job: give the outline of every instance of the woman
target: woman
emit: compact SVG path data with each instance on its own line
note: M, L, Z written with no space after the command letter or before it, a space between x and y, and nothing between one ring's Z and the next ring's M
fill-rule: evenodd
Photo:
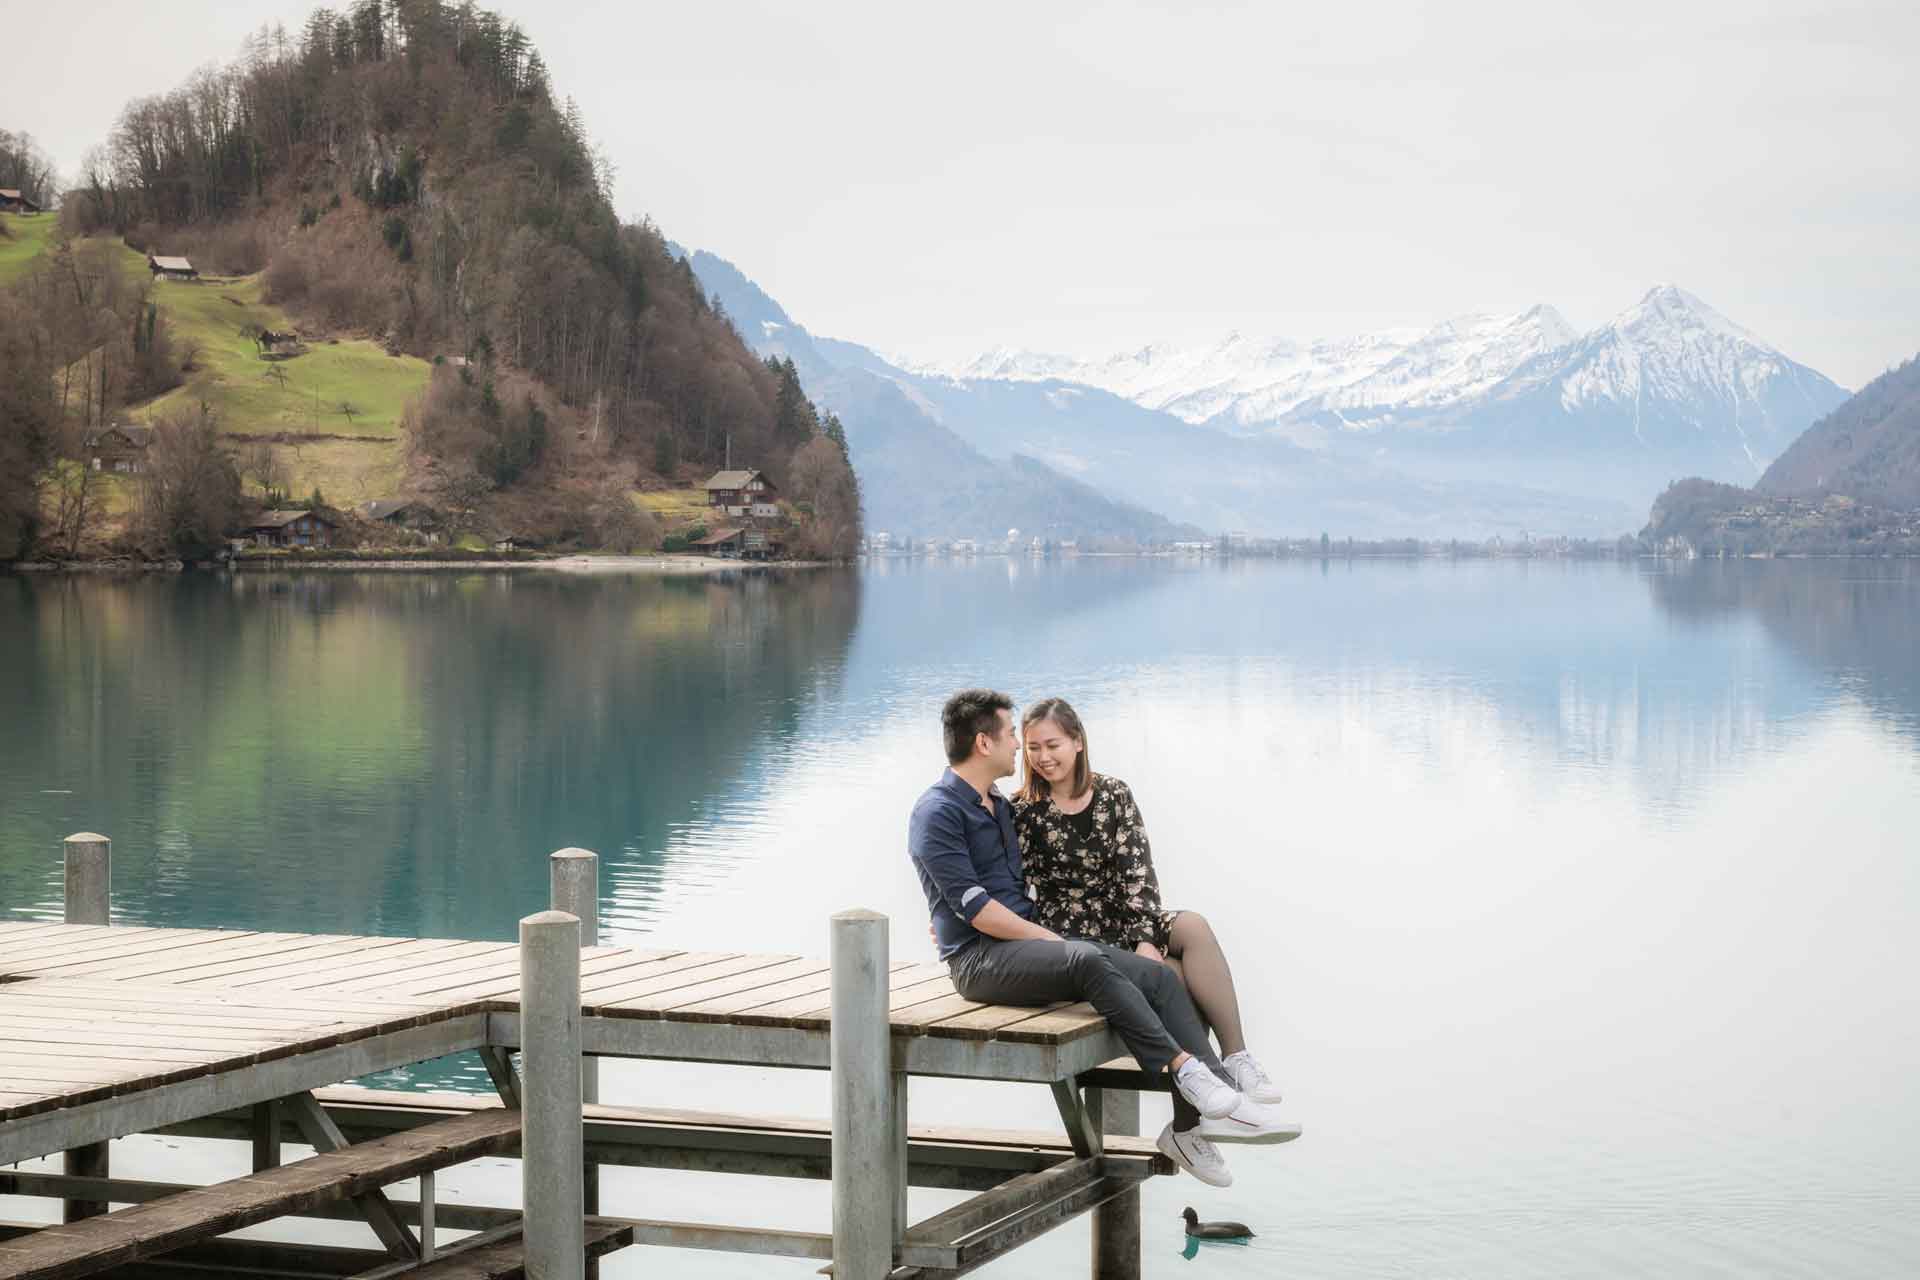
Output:
M1025 777L1013 806L1030 895L1038 911L1036 922L1064 937L1088 939L1130 949L1175 968L1216 1035L1223 1062L1241 1093L1261 1103L1278 1103L1282 1094L1247 1048L1232 973L1219 942L1205 918L1195 911L1163 911L1144 825L1129 788L1121 780L1091 772L1083 723L1066 701L1052 697L1029 707L1022 720Z

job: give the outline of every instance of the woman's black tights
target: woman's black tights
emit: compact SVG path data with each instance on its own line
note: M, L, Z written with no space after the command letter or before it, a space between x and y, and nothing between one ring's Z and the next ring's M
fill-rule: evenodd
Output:
M1169 939L1168 962L1179 972L1197 1008L1214 1031L1222 1058L1246 1049L1246 1042L1234 980L1222 947L1208 921L1196 911L1180 911L1174 922Z

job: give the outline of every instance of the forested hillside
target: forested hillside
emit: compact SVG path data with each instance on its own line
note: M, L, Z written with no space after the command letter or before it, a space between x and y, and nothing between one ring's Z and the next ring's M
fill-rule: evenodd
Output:
M658 536L633 491L686 485L730 459L766 471L796 508L802 552L845 555L859 538L858 494L837 423L816 413L791 370L754 357L650 223L621 223L610 202L610 174L571 103L557 100L541 57L518 27L483 9L433 0L362 0L344 11L317 9L299 33L264 29L234 66L197 72L176 92L130 102L62 205L65 240L1 307L0 466L14 483L0 498L0 557L46 535L47 487L75 418L141 417L169 387L185 384L151 419L196 416L187 400L212 398L219 429L278 447L311 436L379 442L351 394L306 372L323 344L360 339L421 370L399 416L394 486L441 502L573 545L633 545ZM237 396L238 371L209 371L208 335L178 342L185 321L221 323L252 345L283 316L299 333L294 358L245 370L260 384ZM117 236L136 251L191 257L202 281L154 286L135 278L110 285L128 296L104 310L93 297L116 272L101 256ZM111 347L118 365L147 361L148 375L117 377L83 409L46 391L70 365ZM186 308L184 290L223 290L231 311ZM233 455L234 479L264 493L274 485ZM24 494L18 477L31 474L43 492Z
M1694 478L1674 483L1654 504L1642 540L1662 549L1684 544L1695 552L1718 554L1920 554L1920 358L1914 358L1876 379L1801 435L1768 469L1755 490Z
M1785 496L1839 494L1884 507L1920 507L1920 356L1886 372L1800 436L1768 469L1757 485L1762 492Z

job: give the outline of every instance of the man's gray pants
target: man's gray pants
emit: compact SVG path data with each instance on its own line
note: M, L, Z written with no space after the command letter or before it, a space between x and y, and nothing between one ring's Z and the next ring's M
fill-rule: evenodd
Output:
M982 936L948 959L956 990L963 998L983 1003L1023 1006L1084 999L1103 1015L1144 1071L1157 1075L1184 1049L1225 1080L1231 1080L1212 1048L1204 1023L1179 977L1167 965L1131 951L1092 941L1004 940ZM1173 1091L1174 1129L1184 1131L1199 1122L1198 1113L1176 1087Z

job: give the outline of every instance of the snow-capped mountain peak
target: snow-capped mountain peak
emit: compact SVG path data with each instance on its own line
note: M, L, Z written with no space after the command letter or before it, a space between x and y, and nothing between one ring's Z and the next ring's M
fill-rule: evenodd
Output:
M961 380L1068 381L1097 387L1195 424L1214 421L1245 427L1263 426L1309 404L1358 409L1390 405L1438 407L1484 391L1531 358L1573 342L1578 335L1551 305L1538 304L1515 314L1461 314L1431 326L1386 329L1343 338L1308 340L1251 337L1236 330L1212 345L1189 346L1155 343L1105 357L1083 358L1000 347L958 364L916 366L915 371Z

